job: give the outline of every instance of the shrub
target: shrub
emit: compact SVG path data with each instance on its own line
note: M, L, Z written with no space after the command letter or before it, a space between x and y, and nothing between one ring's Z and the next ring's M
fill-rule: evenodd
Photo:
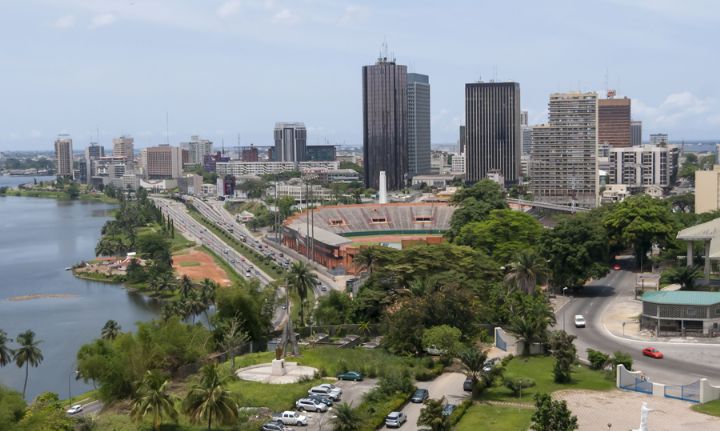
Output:
M632 370L633 359L629 353L617 351L613 353L613 357L611 360L614 370L619 364L623 364L627 370Z
M384 376L379 379L378 386L380 392L387 395L391 395L397 393L408 393L412 391L414 387L409 373L406 369L402 372L395 370L389 370Z
M511 377L509 378L505 378L504 385L512 392L513 396L520 397L522 394L522 390L528 388L535 386L535 380L528 378L521 378Z
M610 359L609 355L593 349L588 348L587 351L588 359L590 363L590 368L595 370L599 370L603 368L608 363Z
M466 412L469 407L473 404L472 400L468 400L466 399L454 410L450 418L450 422L452 426L455 426L462 418Z
M479 399L488 387L487 383L482 379L475 382L474 381L472 392L472 398L475 399Z

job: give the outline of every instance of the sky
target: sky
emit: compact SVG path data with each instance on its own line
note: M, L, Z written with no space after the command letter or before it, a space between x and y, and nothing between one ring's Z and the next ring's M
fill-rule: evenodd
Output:
M560 0L470 1L382 0L376 1L294 0L4 0L0 18L0 150L50 150L58 133L70 133L78 150L97 138L108 147L112 138L126 133L135 137L137 147L187 141L194 134L226 145L271 145L275 121L303 121L308 129L308 144L362 145L362 105L361 66L374 63L384 41L401 65L431 78L432 143L456 143L459 125L464 123L464 84L480 80L519 81L522 109L528 110L531 123L546 122L548 95L554 92L614 90L632 99L633 118L643 121L643 134L668 132L671 140L720 139L720 90L718 85L720 25L720 2L712 0Z

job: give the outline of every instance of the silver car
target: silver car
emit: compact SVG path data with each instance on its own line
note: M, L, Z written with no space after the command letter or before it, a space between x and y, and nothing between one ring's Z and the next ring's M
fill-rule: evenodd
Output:
M386 417L385 424L388 428L392 427L397 428L401 427L407 420L406 415L402 412L397 411L393 411Z

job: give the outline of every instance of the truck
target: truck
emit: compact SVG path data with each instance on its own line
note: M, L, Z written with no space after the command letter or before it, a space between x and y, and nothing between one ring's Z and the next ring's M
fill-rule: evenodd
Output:
M285 411L278 414L273 414L272 418L276 421L281 422L286 425L292 425L296 426L300 425L305 426L308 424L306 416L294 411Z

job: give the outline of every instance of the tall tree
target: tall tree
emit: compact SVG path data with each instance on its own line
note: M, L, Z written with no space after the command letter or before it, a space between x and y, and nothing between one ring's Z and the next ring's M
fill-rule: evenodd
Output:
M107 340L114 340L119 334L122 328L117 321L113 320L108 320L103 327L101 331L101 338Z
M499 209L506 209L507 207L503 190L498 184L490 180L484 179L469 187L462 188L452 197L451 204L458 206L451 219L450 228L446 234L452 241L459 233L462 227L470 222L483 220L492 210Z
M19 368L25 367L25 376L23 390L23 397L25 399L30 366L36 367L40 365L44 359L41 350L38 346L41 341L35 339L35 334L32 330L28 330L17 335L16 341L19 345L19 348L14 351L14 361Z
M13 357L13 349L9 348L7 344L12 341L12 340L7 337L7 333L3 330L0 329L0 366L4 366L8 364L12 361Z
M335 431L359 431L363 426L363 417L349 404L344 402L335 406L334 412L334 416L331 421Z
M564 331L555 331L550 338L550 345L555 359L555 363L553 371L555 383L569 383L571 380L571 370L577 359L576 354L576 349L572 341L577 337L568 334Z
M466 371L466 374L475 382L477 382L481 373L483 366L487 359L487 354L478 349L473 347L466 350L460 353L459 358Z
M175 407L175 397L168 393L167 388L168 384L168 380L158 373L148 370L145 374L133 398L131 413L131 417L136 421L141 421L144 417L151 416L154 430L159 430L163 417L169 417L173 422L177 422L178 417L178 413Z
M250 340L248 334L241 329L240 320L238 317L231 319L223 333L223 338L221 344L222 348L229 354L231 361L231 371L235 373L235 358L237 349Z
M310 267L304 263L298 261L293 264L287 277L288 285L288 289L297 293L300 300L300 310L299 314L300 320L300 325L304 327L304 309L309 290L313 289L317 282L317 276L311 272Z
M566 401L555 401L547 394L535 394L536 410L532 417L532 424L531 429L535 431L572 431L578 429L577 419L567 407Z
M191 280L187 275L183 275L180 281L179 286L179 291L181 298L188 298L193 290L194 288L193 284Z
M207 427L208 431L212 428L213 420L222 424L230 424L238 420L238 405L230 392L224 388L227 381L227 377L222 377L219 373L219 367L214 364L208 364L203 367L201 371L201 378L199 384L194 384L183 403L183 409L193 423L200 423L207 420Z
M547 267L544 260L532 249L526 249L519 252L516 256L514 261L510 263L508 272L504 281L515 285L522 291L528 294L533 294L538 282L544 282L548 273Z
M441 400L429 399L426 401L418 419L417 424L419 426L429 426L431 431L449 431L451 428L449 417L443 414L444 400L444 396Z
M531 247L538 241L543 231L542 225L533 217L524 213L508 209L493 210L482 220L472 221L462 226L454 241L458 244L470 246L487 254L500 264L505 265L518 253Z

